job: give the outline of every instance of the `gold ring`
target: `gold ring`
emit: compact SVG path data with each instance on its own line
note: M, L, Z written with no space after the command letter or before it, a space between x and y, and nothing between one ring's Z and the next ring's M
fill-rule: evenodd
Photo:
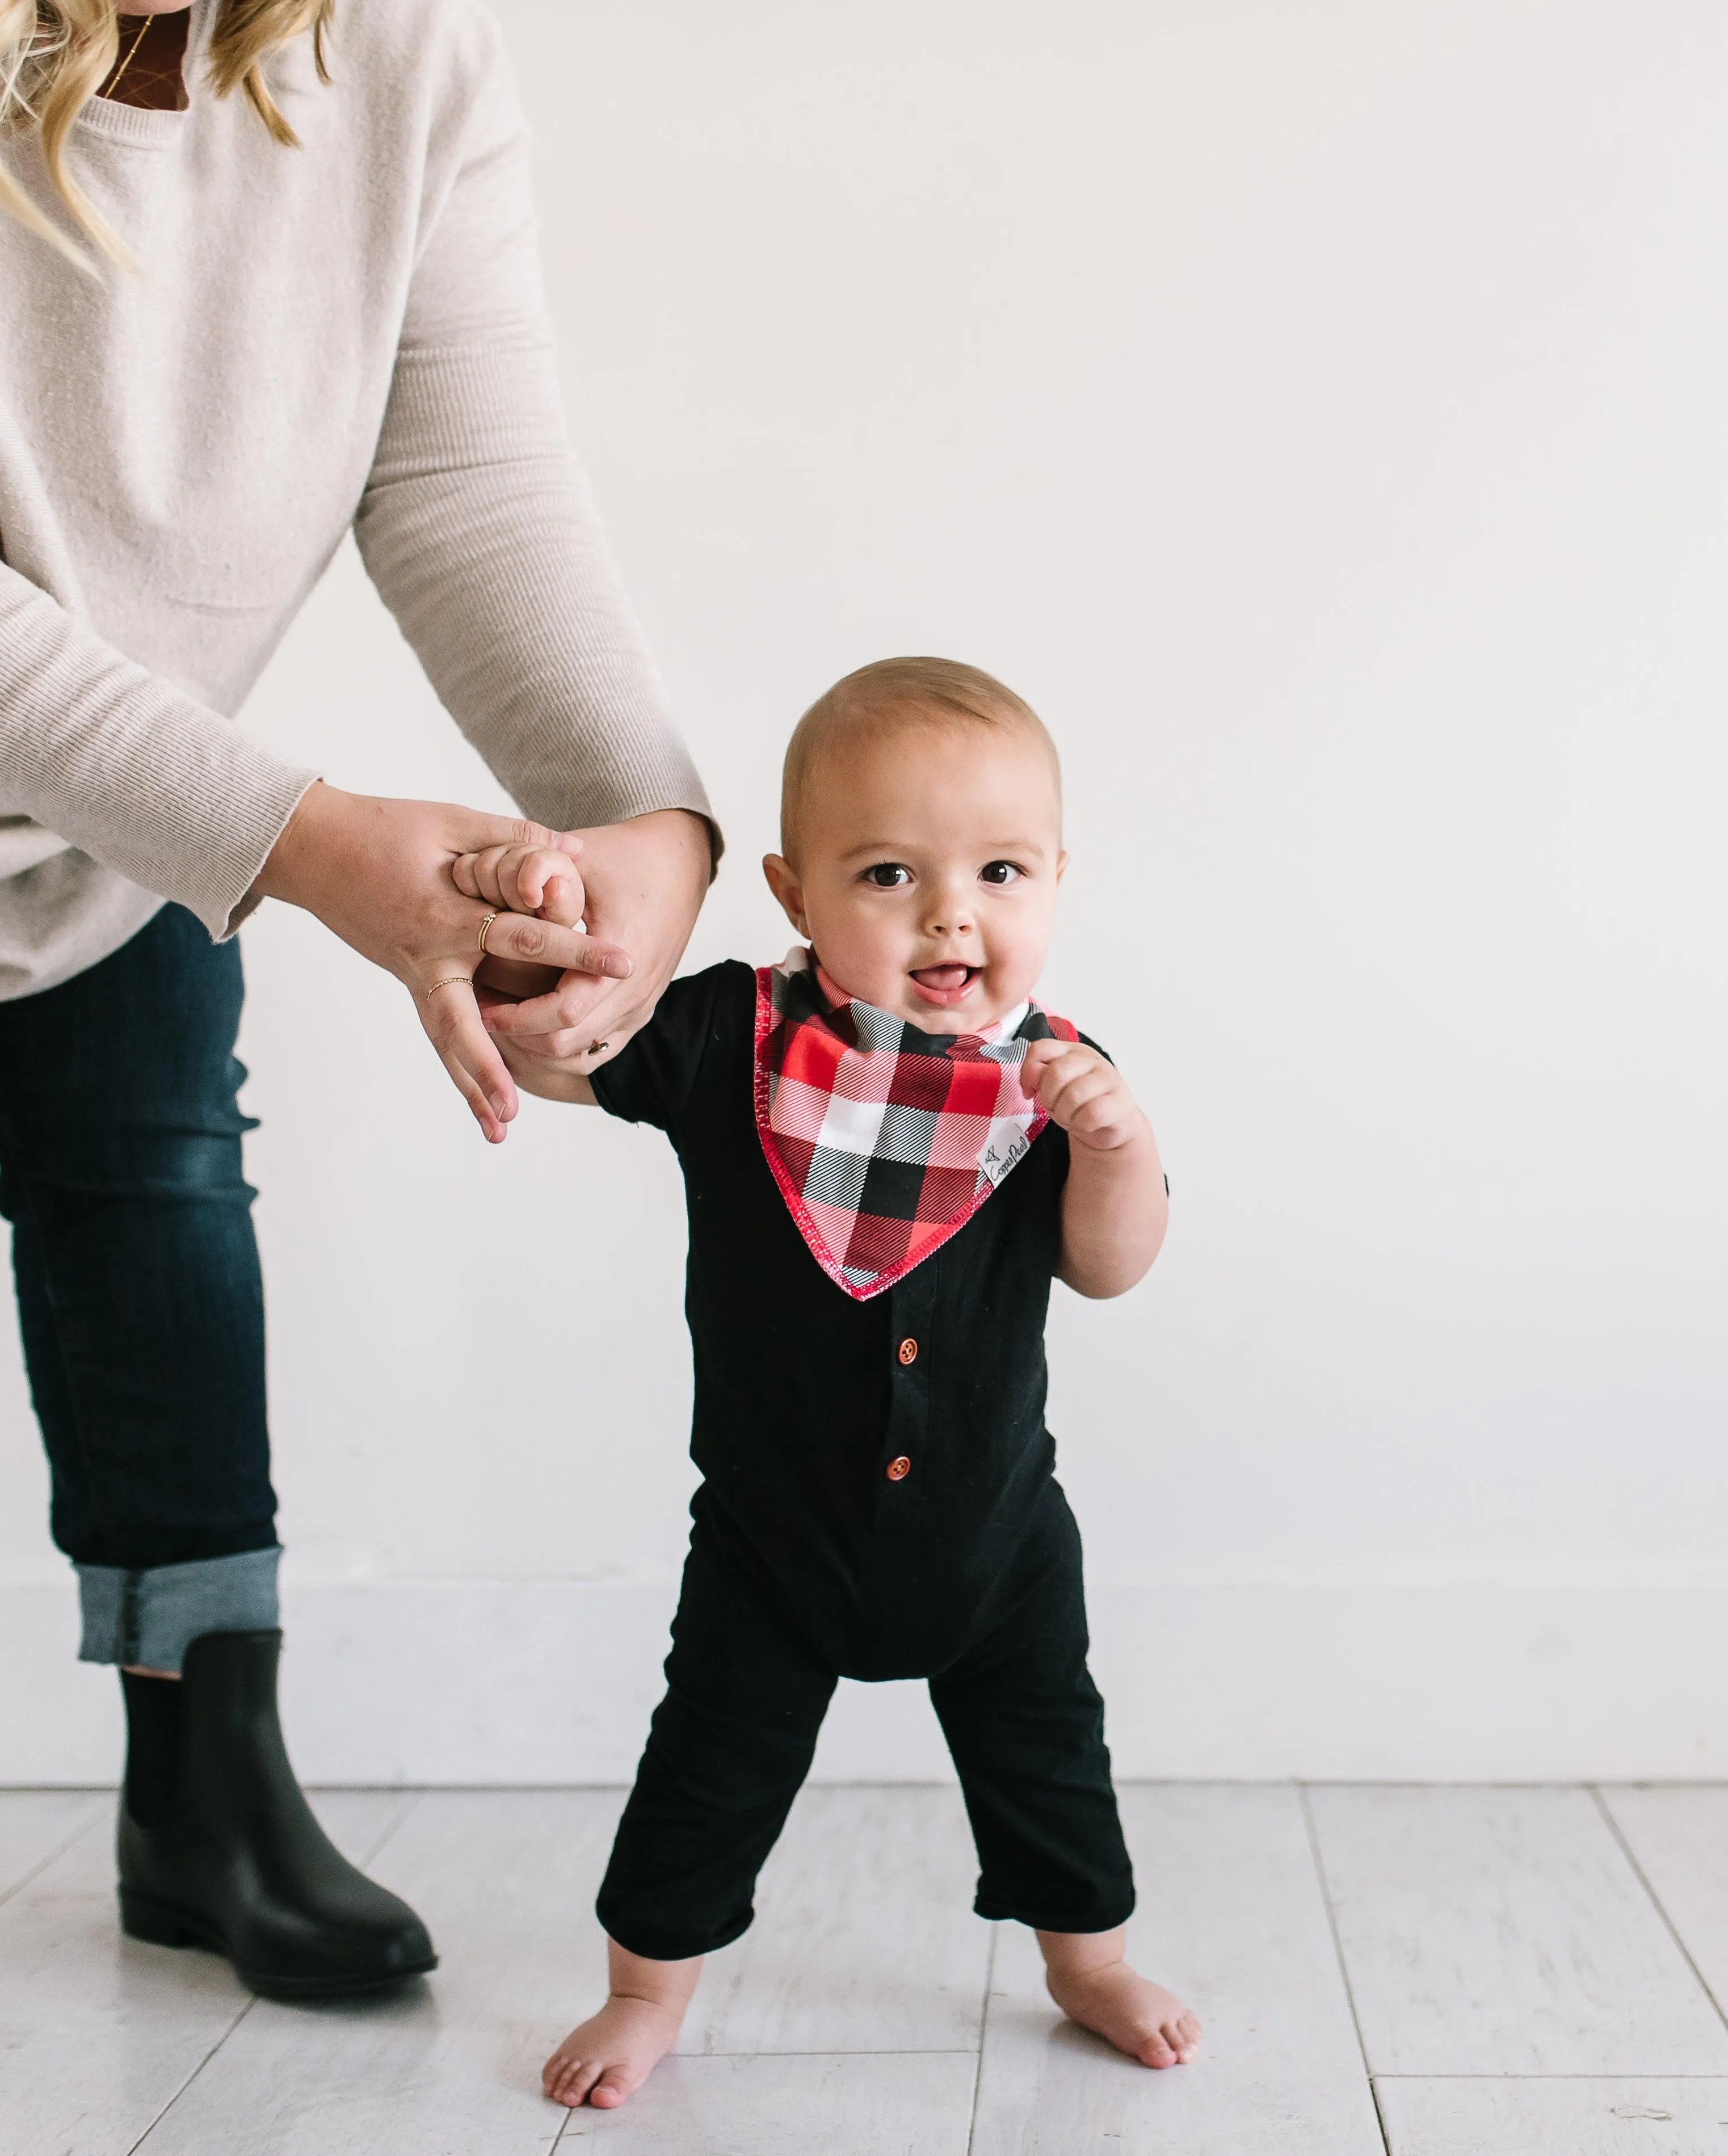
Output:
M591 1042L586 1052L592 1056L604 1051L610 1045L608 1040L603 1040Z
M454 975L443 978L431 984L424 993L427 998L446 987L460 983L471 988L473 977L466 975Z
M487 938L490 929L498 917L497 911L487 911L479 927L478 935L478 947L482 957L487 956Z

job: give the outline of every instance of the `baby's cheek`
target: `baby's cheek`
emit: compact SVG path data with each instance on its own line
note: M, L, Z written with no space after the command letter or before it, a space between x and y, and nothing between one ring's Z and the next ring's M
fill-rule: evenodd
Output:
M905 973L912 959L906 939L892 923L843 918L833 922L812 923L814 945L828 973L855 995L883 1008L893 1008L905 995Z

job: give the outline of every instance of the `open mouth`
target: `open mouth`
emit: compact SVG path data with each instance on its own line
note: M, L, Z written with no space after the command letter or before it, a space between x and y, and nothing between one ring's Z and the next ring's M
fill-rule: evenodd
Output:
M981 972L980 968L953 963L913 971L909 977L918 993L925 1001L939 1007L952 1006L964 998Z

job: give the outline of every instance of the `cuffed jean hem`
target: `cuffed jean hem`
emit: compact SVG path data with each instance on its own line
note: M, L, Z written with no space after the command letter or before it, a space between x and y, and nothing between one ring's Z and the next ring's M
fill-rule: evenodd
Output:
M130 1571L116 1568L78 1565L83 1629L80 1660L179 1672L187 1647L206 1633L274 1630L278 1625L277 1571L281 1549L273 1547L212 1559Z

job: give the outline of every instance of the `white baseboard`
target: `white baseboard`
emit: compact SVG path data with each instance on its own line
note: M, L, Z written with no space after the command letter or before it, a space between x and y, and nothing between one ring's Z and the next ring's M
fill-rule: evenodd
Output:
M1106 1697L1117 1773L1132 1778L1494 1780L1728 1779L1728 1588L1109 1587L1093 1589L1093 1668ZM311 1782L500 1785L627 1781L659 1688L671 1587L447 1582L291 1586L284 1714L298 1769ZM112 1674L73 1662L77 1629L70 1584L0 1584L0 1784L108 1783L118 1771L121 1729ZM823 1735L815 1773L827 1781L946 1779L947 1759L922 1686L844 1686Z

